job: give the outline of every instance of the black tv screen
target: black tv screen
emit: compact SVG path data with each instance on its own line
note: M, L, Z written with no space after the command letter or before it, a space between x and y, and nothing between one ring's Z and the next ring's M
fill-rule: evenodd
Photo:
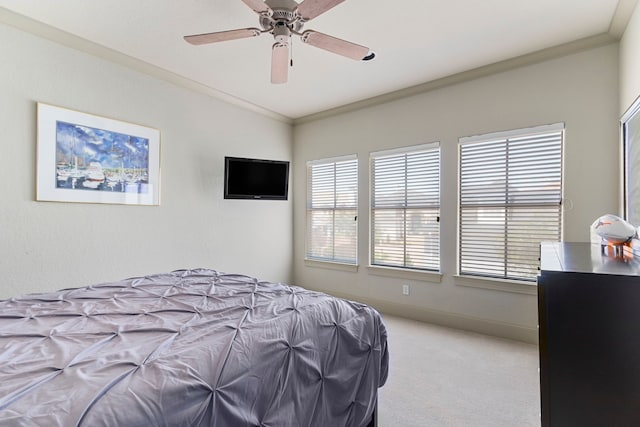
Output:
M278 200L287 200L288 190L289 162L285 161L229 157L225 157L224 199L255 199Z

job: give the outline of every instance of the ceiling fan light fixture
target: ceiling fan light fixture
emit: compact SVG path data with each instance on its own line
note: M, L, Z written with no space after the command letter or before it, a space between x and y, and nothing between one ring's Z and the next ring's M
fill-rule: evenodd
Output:
M291 31L287 25L282 22L277 22L272 31L275 40L279 43L285 44L289 42L291 35Z

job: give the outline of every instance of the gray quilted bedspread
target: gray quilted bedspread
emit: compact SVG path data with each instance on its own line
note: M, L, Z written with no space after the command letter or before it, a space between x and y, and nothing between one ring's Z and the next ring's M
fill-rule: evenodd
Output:
M365 426L374 408L378 389L387 379L388 365L386 331L380 315L371 307L298 287L261 281L246 276L228 274L196 268L43 294L35 294L0 301L0 426L276 426Z

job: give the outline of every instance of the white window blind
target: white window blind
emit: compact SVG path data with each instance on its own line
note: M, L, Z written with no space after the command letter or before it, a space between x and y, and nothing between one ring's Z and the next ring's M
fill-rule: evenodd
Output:
M405 149L372 153L370 158L371 188L371 265L440 271L440 229L439 225L440 205L440 151L438 143Z
M535 280L538 267L539 247L540 241L561 241L562 160L564 124L557 124L507 133L460 139L460 167L459 270L460 274L476 275L519 280Z
M357 201L358 195L357 158L353 156L308 162L307 167L307 236L306 259L357 264Z

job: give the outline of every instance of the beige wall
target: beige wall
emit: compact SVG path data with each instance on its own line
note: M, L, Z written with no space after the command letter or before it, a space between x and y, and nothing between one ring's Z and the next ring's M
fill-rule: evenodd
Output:
M620 115L622 115L640 95L640 7L636 6L630 21L620 43Z
M0 25L0 146L2 199L0 206L0 298L27 292L51 290L182 268L207 267L229 272L245 273L276 281L290 281L292 249L292 201L235 201L223 199L224 155L290 160L292 152L291 125L231 105L81 52L54 43L8 26ZM156 207L35 202L36 102L42 102L156 128L161 131L161 205Z
M560 122L566 123L564 183L566 204L564 215L564 241L589 241L589 225L597 216L618 210L618 183L618 66L617 43L456 84L388 103L298 125L294 129L294 203L294 280L300 285L354 298L370 303L384 311L530 341L537 338L537 302L534 289L532 295L464 286L456 279L457 193L457 144L460 137ZM373 151L425 143L440 140L442 152L441 237L442 282L432 282L427 278L384 277L371 274L368 269L369 186L368 171L368 155ZM309 266L304 262L305 240L305 161L348 154L357 154L360 164L359 183L359 268L357 273ZM411 284L411 296L402 296L402 284ZM504 285L482 282L488 287Z

